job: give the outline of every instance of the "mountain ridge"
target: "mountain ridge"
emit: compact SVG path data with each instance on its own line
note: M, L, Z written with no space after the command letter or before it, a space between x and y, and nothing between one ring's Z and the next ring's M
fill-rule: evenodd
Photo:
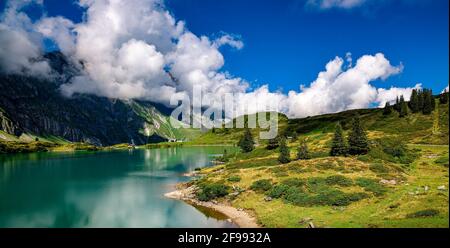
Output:
M133 143L137 145L184 138L183 130L176 130L170 123L168 113L170 109L160 104L156 104L149 101L129 100L114 99L85 94L76 94L69 98L64 96L60 92L59 87L77 73L77 67L70 64L60 52L52 52L45 56L52 68L59 75L52 79L48 79L19 75L0 75L0 127L3 132L19 137L23 134L29 134L40 137L57 136L72 142L85 142L100 146L112 145L122 143Z

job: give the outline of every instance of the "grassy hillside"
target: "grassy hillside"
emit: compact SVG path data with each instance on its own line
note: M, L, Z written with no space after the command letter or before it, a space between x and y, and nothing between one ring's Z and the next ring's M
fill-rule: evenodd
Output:
M251 153L228 153L224 160L228 163L200 170L201 177L190 183L198 186L197 195L202 200L215 200L248 211L255 215L262 226L269 227L307 227L311 221L317 227L449 227L448 202L449 173L448 168L448 105L438 105L432 115L412 114L400 119L396 112L384 117L381 109L352 110L340 113L292 120L282 119L280 123L280 132L294 138L288 140L292 162L285 164L278 163L279 149L266 149L267 141L259 140L258 145ZM369 138L370 150L368 154L355 156L337 157L328 156L336 123L341 122L347 136L351 119L358 113ZM206 143L220 140L224 143L236 143L243 133L243 129L209 132L201 136L196 142ZM305 139L310 151L311 159L305 160L295 160L297 148L301 139ZM255 138L259 130L252 130Z
M390 116L383 116L383 109L370 109L352 110L339 113L322 115L311 117L296 119L289 119L280 113L279 117L279 134L287 134L287 136L294 136L294 133L301 137L307 138L312 144L314 148L328 148L328 142L331 138L338 121L346 131L350 128L351 119L358 114L370 138L383 137L390 137L399 139L414 144L448 144L449 140L448 111L449 111L448 104L441 105L437 104L436 110L430 115L424 115L420 113L415 114L411 114L401 119L395 111ZM243 129L230 129L216 128L214 131L210 129L192 142L199 144L216 144L220 143L229 144L236 144L239 139L243 134ZM251 130L257 144L264 144L268 141L258 139L260 128L252 129Z

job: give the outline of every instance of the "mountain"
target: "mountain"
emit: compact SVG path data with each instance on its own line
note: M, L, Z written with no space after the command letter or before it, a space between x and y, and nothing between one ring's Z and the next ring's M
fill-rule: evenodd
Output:
M52 80L20 75L0 75L0 139L10 139L21 136L21 140L34 139L35 136L44 139L50 139L54 137L62 138L71 142L85 142L100 146L111 145L121 143L133 143L137 145L165 141L171 139L182 139L186 137L185 131L174 128L169 121L170 110L162 105L146 101L112 99L93 95L77 94L70 98L63 96L59 90L60 85L66 82L77 73L76 67L70 64L61 53L53 52L45 56L54 71L58 72L59 76Z

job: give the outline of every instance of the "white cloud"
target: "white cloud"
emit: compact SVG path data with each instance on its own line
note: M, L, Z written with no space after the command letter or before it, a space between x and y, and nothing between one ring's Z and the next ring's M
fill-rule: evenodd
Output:
M448 86L442 90L441 93L449 92L449 86Z
M285 102L287 113L288 115L298 117L342 111L349 109L364 108L369 107L372 102L377 101L377 89L369 83L379 79L385 79L390 76L402 72L402 66L392 66L383 54L379 53L375 55L365 55L358 59L355 66L343 71L343 59L338 57L327 63L325 71L319 73L318 78L308 87L303 87L301 92L290 91Z
M237 49L242 49L244 44L238 37L224 33L221 37L212 40L206 36L198 36L186 29L184 22L176 20L165 8L162 0L82 0L78 3L87 9L82 23L74 23L63 17L43 17L34 23L16 7L11 8L16 15L5 14L0 27L0 39L3 39L0 48L0 62L3 68L13 67L44 71L49 65L29 62L43 53L37 44L42 44L43 37L54 40L64 54L76 62L82 61L81 74L73 78L71 82L62 85L61 89L64 94L69 96L75 93L86 93L113 98L129 99L134 98L144 99L167 104L173 95L191 95L194 86L201 85L204 92L218 98L227 93L241 93L236 102L237 107L249 102L246 112L251 113L264 110L258 102L278 102L278 110L292 117L301 117L359 108L363 108L393 100L400 91L406 97L411 88L376 89L370 82L377 80L383 80L402 71L402 65L393 66L382 53L362 56L354 63L350 53L345 54L345 58L337 57L327 63L325 68L309 86L300 86L300 91L291 91L286 94L270 91L268 84L252 90L249 83L222 70L225 60L219 49L226 44ZM326 6L350 6L355 3L351 1L327 1ZM13 63L9 62L8 57L20 58Z
M244 43L240 40L240 38L227 34L224 35L214 41L215 45L218 47L225 45L228 45L235 48L240 50L241 49L244 47Z
M334 8L349 9L361 6L362 5L368 1L369 0L308 0L306 4L308 6L309 6L321 9L330 9Z
M72 21L59 16L60 17L55 17L45 18L39 21L36 25L36 30L40 33L45 37L54 40L58 45L60 50L65 54L73 54L75 50L75 34L72 32L75 26Z
M421 89L423 85L419 84L417 84L413 87L401 88L396 87L392 87L389 89L385 89L381 88L377 89L378 93L377 100L375 101L379 103L379 107L384 107L385 103L388 102L393 103L396 99L396 98L401 96L402 94L407 102L409 100L413 89Z
M47 62L41 60L42 50L42 38L38 33L34 31L34 27L29 17L19 10L30 3L42 4L42 1L26 1L11 1L7 3L5 10L0 19L0 71L7 73L23 73L31 75L45 76L50 72L50 68Z

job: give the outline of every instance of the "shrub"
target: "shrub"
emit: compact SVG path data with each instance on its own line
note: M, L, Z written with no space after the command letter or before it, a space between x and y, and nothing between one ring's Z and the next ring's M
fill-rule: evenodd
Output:
M300 189L295 187L289 187L287 191L285 193L284 199L289 203L300 206L305 206L309 205L310 199L309 195L304 192Z
M233 182L240 182L241 181L241 177L236 175L232 176L231 175L228 179L228 181Z
M353 180L340 175L334 175L326 178L325 180L328 185L336 185L346 187L353 185Z
M381 163L376 163L369 165L369 169L374 172L378 174L382 174L389 173L389 168L385 166Z
M360 200L368 197L368 195L363 193L345 193L339 190L333 189L332 189L320 193L312 199L312 203L315 205L319 205L340 206L346 206L350 204L355 201L359 201Z
M449 167L449 155L447 154L445 155L444 155L440 157L434 161L436 164L440 164L444 166L445 167Z
M273 150L279 147L279 143L278 138L272 138L274 139L269 139L268 143L266 147L267 150Z
M272 186L271 180L267 179L261 179L261 180L254 181L250 187L250 189L258 192L264 192L269 190L273 187Z
M284 179L286 180L282 181L282 184L294 187L300 187L305 185L306 183L304 179L296 178L290 178L288 179Z
M215 183L210 183L212 184L206 183L202 183L198 185L200 189L197 193L197 196L198 200L203 201L209 201L213 199L225 196L228 194L229 187L223 184Z
M310 190L312 192L318 192L328 188L327 184L326 183L325 178L317 177L312 177L307 179L306 185L309 191Z
M316 195L310 195L304 192L299 189L294 187L290 187L285 193L285 197L284 198L286 201L295 205L308 207L311 206L347 206L353 202L361 200L369 196L365 193L360 192L356 193L345 193L339 190L333 189L328 189L323 191Z
M439 211L435 209L424 209L426 210L421 210L413 213L407 214L406 218L416 218L431 217L435 216L439 214Z
M367 191L371 192L376 196L380 196L384 195L387 191L387 189L383 186L379 184L376 180L367 178L360 178L356 179L356 184L359 186L363 188Z
M266 195L273 198L280 198L285 195L288 190L290 187L288 185L280 184L278 185L276 185L269 190Z
M298 148L297 153L297 159L299 160L303 160L310 159L311 157L309 153L308 147L306 141L304 140L302 140Z

